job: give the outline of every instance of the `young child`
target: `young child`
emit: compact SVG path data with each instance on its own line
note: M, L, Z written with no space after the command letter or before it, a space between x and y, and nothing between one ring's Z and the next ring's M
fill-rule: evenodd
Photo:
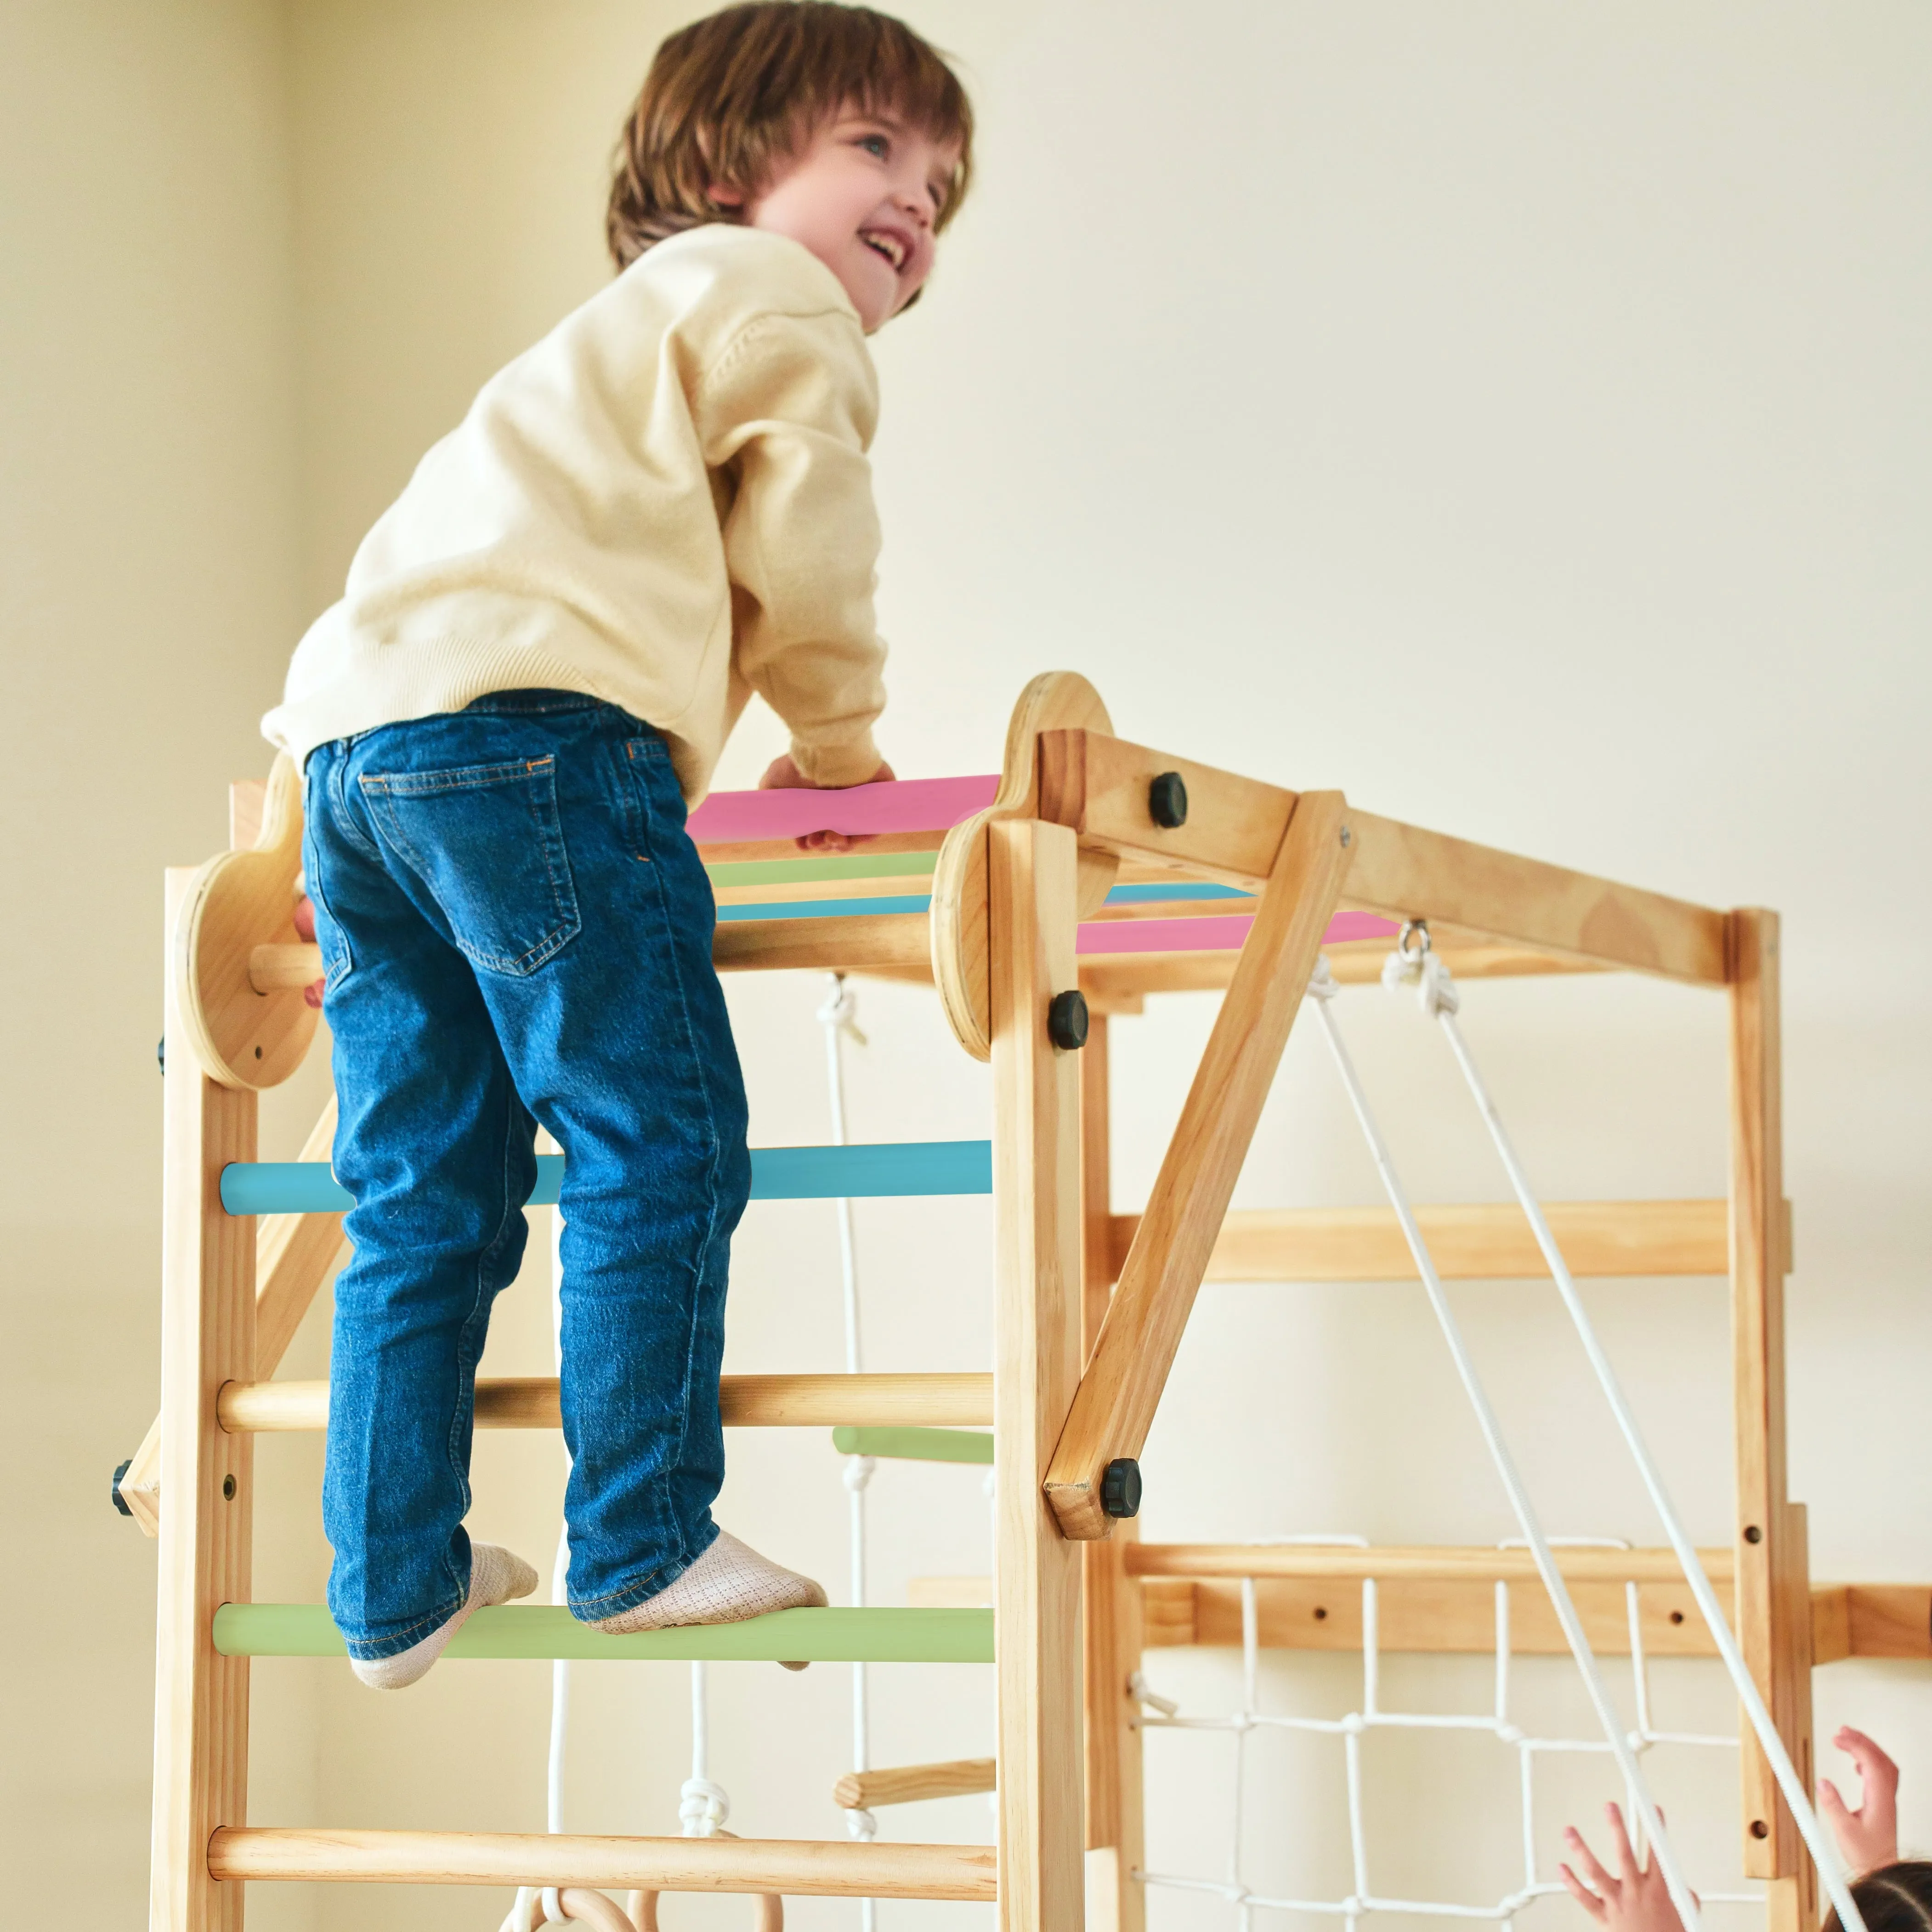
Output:
M729 1242L748 1196L746 1102L712 952L713 901L685 823L749 695L762 694L793 734L764 784L842 788L889 776L870 732L885 700L872 596L879 538L866 462L878 400L866 338L916 298L970 176L970 107L934 50L896 20L825 0L766 0L699 20L661 46L625 130L607 220L619 277L491 380L359 547L342 598L303 638L265 734L304 766L306 884L322 956L340 1112L334 1155L355 1255L338 1282L323 1520L335 1553L328 1600L360 1678L386 1688L419 1679L470 1612L533 1589L529 1565L465 1534L475 1374L495 1295L518 1273L539 1124L564 1149L561 1388L572 1613L608 1632L735 1619L826 1598L712 1523L724 1466L718 1394Z
M1870 1932L1932 1932L1932 1862L1898 1858L1896 1796L1899 1774L1897 1766L1870 1737L1847 1726L1834 1734L1834 1744L1851 1759L1861 1780L1860 1808L1852 1810L1831 1780L1820 1780L1818 1810L1830 1826L1840 1856L1853 1880L1851 1892ZM1670 1899L1660 1867L1654 1857L1640 1863L1635 1855L1620 1808L1612 1802L1606 1807L1617 1872L1607 1871L1575 1827L1565 1828L1564 1839L1582 1874L1564 1863L1558 1868L1564 1885L1592 1919L1610 1932L1682 1932L1682 1922ZM1836 1911L1828 1916L1825 1932L1840 1932Z

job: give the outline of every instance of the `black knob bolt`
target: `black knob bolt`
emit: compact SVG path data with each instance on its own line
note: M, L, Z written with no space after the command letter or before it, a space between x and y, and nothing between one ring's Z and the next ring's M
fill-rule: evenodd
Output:
M1082 992L1071 989L1055 995L1050 1004L1048 1017L1048 1037L1054 1047L1063 1052L1074 1052L1084 1047L1089 1036L1090 1018L1088 1007Z
M1188 797L1184 781L1178 772L1166 772L1151 780L1149 790L1149 814L1154 824L1162 829L1177 829L1186 823L1188 814Z
M165 1074L165 1036L157 1042L157 1064L162 1072Z
M1101 1489L1101 1502L1104 1513L1112 1518L1124 1519L1136 1516L1142 1498L1142 1480L1137 1460L1132 1458L1118 1458L1109 1462L1103 1474Z
M132 1517L133 1511L121 1492L120 1484L131 1466L133 1458L123 1460L114 1470L111 1488L111 1497L114 1508L124 1516Z

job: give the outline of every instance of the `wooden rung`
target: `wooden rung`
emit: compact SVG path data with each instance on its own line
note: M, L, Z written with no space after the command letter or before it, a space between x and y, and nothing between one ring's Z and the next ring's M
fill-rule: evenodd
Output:
M1361 1282L1414 1280L1415 1266L1391 1210L1372 1207L1235 1211L1226 1216L1208 1264L1206 1279L1214 1281ZM1579 1277L1723 1276L1728 1270L1728 1203L1716 1199L1546 1203L1544 1210L1571 1273ZM1424 1206L1415 1211L1425 1240L1444 1279L1546 1279L1548 1271L1525 1216L1514 1203ZM1112 1267L1117 1278L1140 1221L1136 1215L1115 1215L1108 1223Z
M886 1805L989 1792L996 1790L996 1760L985 1758L888 1768L847 1774L834 1785L834 1802L843 1808L868 1810Z
M1811 1592L1814 1664L1822 1664L1849 1658L1932 1660L1932 1586L1920 1585L1823 1584Z
M1388 1546L1370 1548L1340 1545L1138 1544L1127 1545L1124 1566L1131 1575L1199 1579L1280 1577L1358 1581L1365 1578L1516 1582L1538 1580L1530 1551L1484 1546ZM1676 1555L1670 1550L1562 1546L1554 1552L1566 1580L1622 1583L1682 1581ZM1734 1575L1734 1552L1726 1547L1697 1552L1713 1586L1729 1587Z
M707 1892L761 1892L993 1902L997 1898L997 1854L992 1846L829 1841L498 1834L230 1826L214 1832L208 1850L208 1872L218 1880L571 1886Z
M801 969L856 971L888 968L925 968L930 957L929 915L916 912L819 918L809 917L720 923L713 937L713 962L718 971ZM258 994L306 986L322 976L319 949L313 944L280 944L256 946L249 954L249 982Z
M721 1378L721 1418L727 1426L983 1426L992 1423L993 1378L982 1372L727 1376ZM289 1381L226 1384L218 1397L218 1413L223 1428L231 1433L316 1431L326 1428L329 1388L326 1381ZM476 1388L476 1425L483 1428L553 1429L560 1426L558 1384L554 1378L479 1378Z

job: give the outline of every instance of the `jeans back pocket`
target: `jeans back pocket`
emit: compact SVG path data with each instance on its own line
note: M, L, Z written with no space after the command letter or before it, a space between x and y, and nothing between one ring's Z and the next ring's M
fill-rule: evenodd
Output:
M378 830L420 878L446 918L454 944L478 968L512 976L532 973L561 950L580 930L581 922L561 824L554 757L440 770L363 775L359 784Z

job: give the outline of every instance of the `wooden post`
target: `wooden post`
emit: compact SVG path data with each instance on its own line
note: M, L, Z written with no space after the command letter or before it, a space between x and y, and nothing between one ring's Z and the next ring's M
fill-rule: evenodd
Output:
M1138 1522L1132 1519L1118 1523L1113 1538L1083 1544L1088 1885L1086 1932L1144 1932L1144 1888L1132 1876L1144 1863L1143 1797L1141 1732L1130 1681L1140 1667L1143 1640L1141 1584L1125 1570L1126 1546L1138 1539ZM1081 1160L1083 1278L1082 1354L1089 1358L1106 1315L1113 1280L1111 1203L1108 1021L1094 1016L1081 1060Z
M1786 1498L1784 1290L1788 1264L1783 1213L1778 920L1775 913L1748 908L1727 916L1726 964L1730 1013L1730 1249L1738 1497L1736 1614L1742 1653L1806 1788L1813 1783L1808 1580L1802 1517L1795 1519ZM1744 1873L1772 1882L1772 1924L1810 1924L1802 1902L1816 1887L1808 1855L1767 1763L1746 1728L1742 1758Z
M180 1023L169 972L165 1036L160 1456L170 1492L159 1536L156 1708L150 1932L242 1932L244 1888L210 1877L207 1848L216 1829L246 1823L248 1681L247 1660L218 1657L212 1642L215 1606L250 1598L252 1437L223 1432L215 1409L221 1384L254 1376L254 1226L224 1214L218 1196L220 1170L227 1162L255 1159L257 1100L254 1090L222 1087L205 1076ZM168 930L172 940L177 909L196 873L184 868L168 872Z
M988 826L991 1042L994 1088L994 1186L998 1246L995 1330L996 1576L1000 1924L1003 1932L1064 1932L1082 1922L1083 1889L1080 1552L1060 1536L1042 1492L1046 1470L1072 1400L1080 1369L1079 1080L1078 1060L1052 1046L1046 1028L1052 997L1076 986L1076 842L1070 831L1027 819Z

